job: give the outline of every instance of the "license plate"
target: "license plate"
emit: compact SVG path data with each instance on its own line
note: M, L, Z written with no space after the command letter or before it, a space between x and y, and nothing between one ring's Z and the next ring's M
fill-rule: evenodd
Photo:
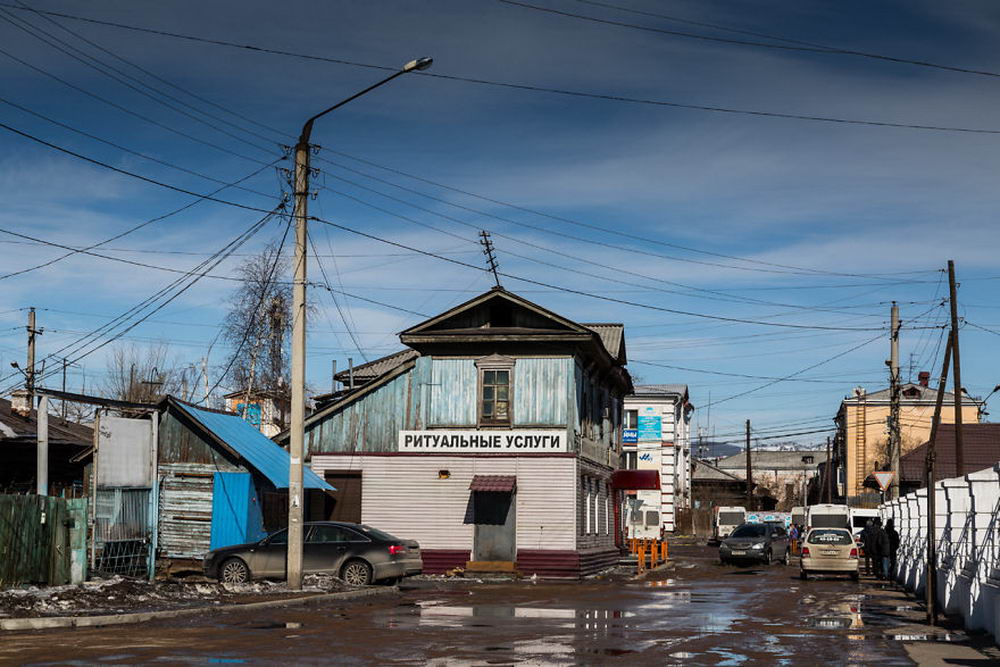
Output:
M823 554L822 555L826 557L837 557L839 552L835 551L826 551L821 553Z
M748 553L747 552L742 550L735 550L730 553L735 556L744 556Z

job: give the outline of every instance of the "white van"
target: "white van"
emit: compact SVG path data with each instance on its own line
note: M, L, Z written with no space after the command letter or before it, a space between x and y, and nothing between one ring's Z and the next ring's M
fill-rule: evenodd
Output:
M714 508L713 523L713 539L718 542L729 536L735 528L746 522L747 518L747 513L745 508L737 506L718 506Z
M798 526L803 527L806 525L806 507L793 507L791 511L791 523Z
M807 507L806 524L807 528L842 528L851 529L851 522L850 509L847 505L827 504L818 504Z
M869 520L879 517L879 513L877 509L858 508L852 508L850 513L852 526L851 528L853 536L857 539Z

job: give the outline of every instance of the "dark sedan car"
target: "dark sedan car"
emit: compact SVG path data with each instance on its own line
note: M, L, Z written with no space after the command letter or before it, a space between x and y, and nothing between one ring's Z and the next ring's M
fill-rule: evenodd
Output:
M303 572L332 574L353 585L363 585L382 580L395 580L407 575L421 573L422 565L419 544L411 540L404 540L367 525L341 522L309 522L304 525ZM286 574L287 544L287 530L279 530L258 542L215 549L205 556L203 567L205 575L225 583L245 583L255 578L284 578Z
M781 559L786 566L790 561L790 546L788 534L782 526L767 523L759 524L745 523L734 530L729 537L720 543L719 552L720 562L724 564L734 562L758 561L769 565L774 559Z

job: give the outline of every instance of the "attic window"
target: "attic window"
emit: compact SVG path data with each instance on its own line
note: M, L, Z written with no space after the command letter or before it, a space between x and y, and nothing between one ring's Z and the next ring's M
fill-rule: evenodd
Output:
M909 387L902 392L905 397L910 398L915 398L919 397L921 393L920 389L913 387Z
M478 424L487 426L496 425L511 425L512 382L514 359L497 355L493 355L476 361L476 365L479 371L479 393L478 397L479 415Z

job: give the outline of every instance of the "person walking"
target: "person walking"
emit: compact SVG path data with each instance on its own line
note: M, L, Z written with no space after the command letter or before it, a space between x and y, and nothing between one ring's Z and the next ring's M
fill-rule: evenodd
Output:
M890 555L890 541L887 533L882 527L880 518L875 518L873 524L873 531L871 537L873 544L873 551L872 558L873 564L876 569L876 577L879 579L887 579L889 575Z
M888 537L889 547L889 558L890 562L889 569L889 576L893 578L896 576L897 568L897 554L900 543L900 536L894 525L894 519L890 519L886 522L885 529Z
M868 519L864 528L861 533L861 542L864 555L864 575L870 575L874 574L872 566L874 545L874 523L872 519Z

